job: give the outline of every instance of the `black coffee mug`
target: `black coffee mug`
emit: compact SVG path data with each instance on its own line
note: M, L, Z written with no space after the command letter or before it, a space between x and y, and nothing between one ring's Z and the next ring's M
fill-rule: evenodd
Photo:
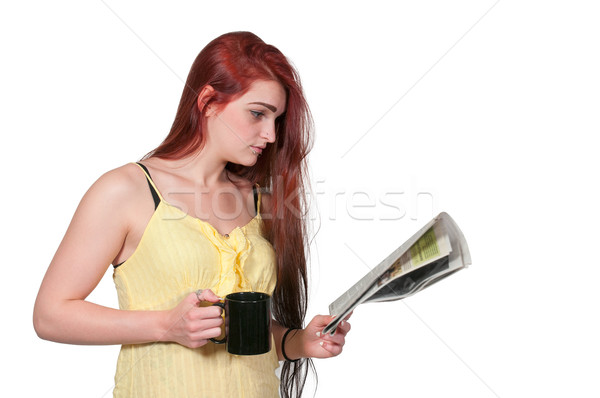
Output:
M271 348L271 304L270 297L267 293L253 292L241 292L230 294L226 296L223 303L219 302L214 304L223 308L225 314L226 336L220 340L212 338L210 340L217 344L227 344L227 351L232 354L239 355L254 355L263 354L269 352Z

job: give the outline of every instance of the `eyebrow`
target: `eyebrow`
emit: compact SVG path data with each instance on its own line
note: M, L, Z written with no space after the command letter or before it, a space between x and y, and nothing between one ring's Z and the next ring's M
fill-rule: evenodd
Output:
M251 102L248 104L256 104L261 105L272 111L273 113L277 112L277 108L275 106L262 102Z

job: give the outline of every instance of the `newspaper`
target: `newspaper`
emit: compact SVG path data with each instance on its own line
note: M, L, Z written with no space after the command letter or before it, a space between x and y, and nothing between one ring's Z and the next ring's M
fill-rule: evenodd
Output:
M470 254L465 238L455 222L447 213L442 212L423 227L353 286L332 303L329 307L330 315L336 316L334 320L324 328L323 333L334 333L339 322L352 312L359 304L367 302L377 302L399 300L414 294L461 269L465 268L471 264Z

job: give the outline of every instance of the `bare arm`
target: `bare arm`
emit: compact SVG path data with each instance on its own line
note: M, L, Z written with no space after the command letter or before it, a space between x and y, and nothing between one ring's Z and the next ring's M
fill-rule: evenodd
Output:
M188 346L202 346L208 337L217 337L220 333L220 312L218 308L196 308L197 298L191 295L170 311L126 311L104 307L85 300L101 279L107 268L120 251L132 224L132 215L139 216L140 202L150 205L146 183L129 166L124 166L101 177L87 192L81 202L43 280L35 303L33 321L38 336L44 339L70 344L126 344L156 341L175 341ZM209 290L203 298L209 301L218 300Z

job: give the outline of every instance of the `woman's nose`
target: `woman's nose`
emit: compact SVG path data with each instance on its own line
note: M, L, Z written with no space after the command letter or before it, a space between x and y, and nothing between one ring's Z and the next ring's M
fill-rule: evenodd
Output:
M276 135L275 129L275 125L274 124L269 126L264 130L263 131L263 137L268 141L266 142L272 143L275 141Z

